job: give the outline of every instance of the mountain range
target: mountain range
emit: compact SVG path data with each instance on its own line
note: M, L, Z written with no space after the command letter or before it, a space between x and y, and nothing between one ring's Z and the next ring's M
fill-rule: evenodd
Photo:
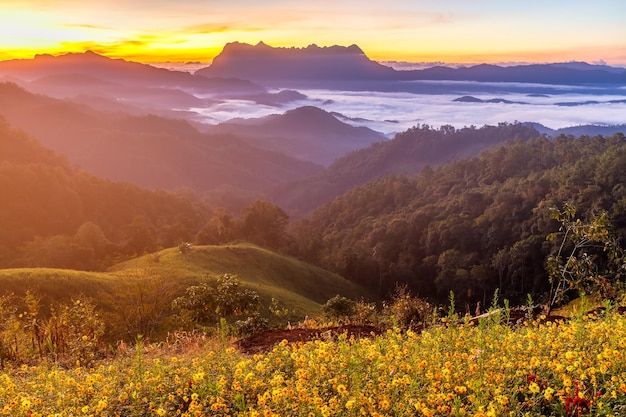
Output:
M106 112L72 102L30 93L14 84L0 82L0 113L11 125L22 129L36 138L46 147L66 157L68 161L103 178L127 181L146 187L170 189L189 187L199 192L225 186L248 190L261 190L293 178L304 178L320 171L322 167L311 162L293 158L281 153L251 145L246 141L231 135L201 133L188 122L154 115L134 115Z
M332 87L342 84L350 88L382 87L377 83L386 82L435 80L460 81L536 83L560 85L601 84L626 84L626 70L603 65L592 65L584 63L565 63L504 66L485 64L455 68L439 66L418 70L395 70L369 59L357 45L345 46L320 47L314 44L304 48L274 48L262 42L255 45L236 42L227 44L219 55L215 57L212 64L206 68L198 70L195 74L210 77L222 77L229 76L274 85L293 85L299 82L305 85L325 85Z
M545 126L539 123L532 123L530 122L526 124L532 127L542 134L553 138L560 135L585 136L594 136L598 135L607 136L613 135L617 133L622 133L626 132L626 124L616 125L580 125L557 129L553 129Z
M0 79L16 83L29 91L63 99L69 98L81 103L111 111L117 111L136 114L155 114L168 117L186 118L192 122L197 114L193 109L201 109L233 99L244 99L259 103L283 103L303 98L299 95L270 93L266 88L247 80L238 79L231 77L206 77L181 71L174 71L120 59L113 59L99 55L91 51L81 53L70 53L58 56L39 55L32 59L0 61Z
M453 140L461 130L450 136L448 127L437 133L424 133L416 122L423 120L417 113L415 127L388 137L363 124L374 121L322 109L333 104L338 96L323 101L311 99L300 87L348 90L368 89L433 92L419 82L429 79L436 88L459 89L458 84L438 81L466 81L491 85L505 82L571 84L582 91L591 85L620 86L626 84L626 70L600 65L569 63L504 67L485 65L457 68L435 67L422 70L398 71L369 59L358 46L275 48L262 43L251 45L236 42L227 44L211 65L192 74L98 55L90 51L57 56L39 55L31 60L0 61L0 77L9 82L0 83L0 113L12 126L19 127L71 162L104 178L133 182L143 187L171 189L187 186L198 192L235 189L269 197L293 212L305 212L361 183L390 174L413 175L426 165L437 166L459 158L471 157L486 147L516 136L486 139L478 134L467 140ZM459 93L461 105L516 105L523 102L506 98L486 99ZM588 126L571 131L592 135L623 130L623 126ZM532 134L556 135L570 131L556 131L539 124L532 124ZM387 105L385 97L374 102L383 109ZM541 94L527 94L528 100L535 99ZM253 111L240 112L241 105ZM609 102L620 106L621 99ZM425 104L419 111L428 112ZM533 136L527 131L521 137Z

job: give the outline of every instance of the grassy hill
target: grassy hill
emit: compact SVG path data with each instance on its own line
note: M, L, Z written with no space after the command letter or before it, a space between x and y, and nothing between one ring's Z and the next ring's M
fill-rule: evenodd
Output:
M265 304L273 297L280 299L290 311L301 317L320 313L321 305L334 295L339 294L355 298L361 297L368 298L372 296L367 291L338 275L323 269L251 244L243 244L208 246L197 246L183 255L174 248L138 258L114 266L110 273L119 276L131 271L148 265L156 272L173 278L185 286L225 274L233 274L239 277L243 285L258 292Z
M185 253L180 253L178 249L172 248L149 254L116 265L108 271L100 273L59 269L31 268L0 270L0 288L21 297L29 289L41 298L44 313L50 304L66 302L82 294L94 299L99 309L111 320L125 321L125 316L141 302L154 309L156 305L163 310L167 310L173 299L183 293L186 287L206 281L213 281L222 274L230 274L239 276L242 286L258 292L265 312L272 298L277 298L282 306L289 310L289 320L297 320L320 313L324 302L338 293L355 299L359 297L370 298L365 290L335 274L307 263L248 244L236 244L220 246L198 246ZM167 313L161 312L161 322L167 323Z
M64 302L81 294L90 295L111 291L114 287L118 278L109 273L80 271L49 268L17 268L13 269L0 269L0 283L1 293L13 293L17 296L21 296L28 290L40 295L45 304L56 302Z

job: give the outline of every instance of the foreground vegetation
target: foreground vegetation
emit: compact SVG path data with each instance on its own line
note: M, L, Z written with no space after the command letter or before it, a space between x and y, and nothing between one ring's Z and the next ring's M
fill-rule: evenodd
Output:
M367 296L367 292L355 284L327 271L295 259L249 244L186 247L184 251L174 247L114 265L108 272L91 272L41 268L0 269L0 362L4 357L27 363L34 356L58 355L59 347L52 342L56 334L67 333L72 321L83 326L91 317L90 309L98 313L102 322L102 334L98 334L98 343L113 345L119 340L134 341L139 334L152 341L161 340L170 333L183 327L187 329L195 327L172 303L175 299L184 295L186 290L204 285L214 288L222 276L235 277L242 291L254 292L258 297L256 310L262 319L284 323L301 321L304 317L319 315L326 300L338 294L359 298ZM200 320L213 328L216 322L212 316L215 312L209 308L201 314ZM99 351L107 350L105 346L97 346ZM64 310L69 317L62 318Z
M341 416L540 416L624 415L626 405L626 318L610 309L594 315L576 313L570 321L557 323L529 321L513 326L505 309L492 310L492 314L480 321L458 320L452 312L421 332L394 329L374 338L355 339L344 336L297 344L279 343L269 352L248 356L236 350L225 336L206 339L199 335L179 334L158 345L143 345L139 340L133 348L122 346L116 357L87 367L76 365L62 368L51 363L7 368L0 374L0 412L6 415L57 416L95 415L102 416L141 416L162 415L199 416L231 415L236 416L284 415Z

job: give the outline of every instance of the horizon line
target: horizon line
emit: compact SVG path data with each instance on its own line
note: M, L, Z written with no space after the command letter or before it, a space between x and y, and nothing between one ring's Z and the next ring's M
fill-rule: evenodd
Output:
M611 64L602 59L594 61L579 60L575 59L571 60L553 61L523 61L519 60L509 61L471 61L421 60L381 59L373 59L364 51L364 55L370 60L397 70L405 70L425 68L431 68L434 66L442 66L455 68L459 68L484 64L507 67L512 66L535 65L572 64L583 64L597 66L606 66L615 68L626 69L626 63L620 64ZM223 50L211 59L206 61L200 60L177 60L173 59L161 60L146 60L125 56L121 56L100 51L95 51L94 48L87 48L81 51L72 51L72 50L53 52L45 52L35 53L29 57L16 57L4 59L0 59L0 62L15 61L30 61L42 56L61 57L67 55L82 55L90 53L110 59L115 60L120 60L160 67L158 66L175 65L179 66L190 65L211 65L215 58L220 55ZM328 46L320 46L315 43L310 44L306 47L274 47L262 42L260 42L254 45L243 42L234 41L226 44L237 43L255 46L261 44L276 49L298 49L303 50L310 46L317 46L321 48L329 48L335 46L347 48L355 44L347 46L335 44Z

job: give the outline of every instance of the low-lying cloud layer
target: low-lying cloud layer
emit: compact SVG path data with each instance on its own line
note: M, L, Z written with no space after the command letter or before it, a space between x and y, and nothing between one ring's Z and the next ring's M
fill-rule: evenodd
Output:
M295 101L281 107L262 106L252 101L234 100L203 109L194 109L205 123L214 124L234 118L250 118L279 113L305 105L312 105L334 113L342 120L354 125L365 126L389 135L402 131L419 124L426 124L436 127L447 124L459 127L474 125L495 124L502 122L537 122L553 129L589 124L613 125L626 123L626 88L600 89L563 86L527 85L515 83L477 83L423 82L410 92L336 91L326 90L300 90L308 99ZM454 101L467 96L477 100Z

